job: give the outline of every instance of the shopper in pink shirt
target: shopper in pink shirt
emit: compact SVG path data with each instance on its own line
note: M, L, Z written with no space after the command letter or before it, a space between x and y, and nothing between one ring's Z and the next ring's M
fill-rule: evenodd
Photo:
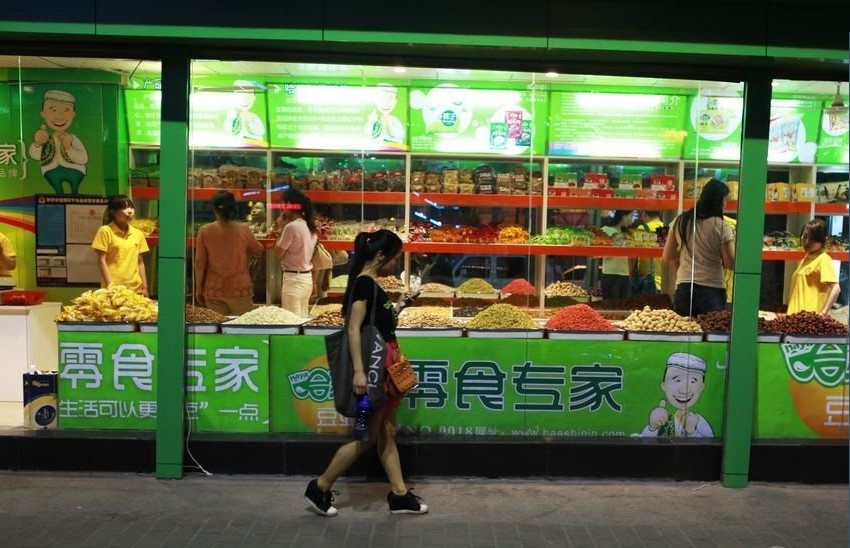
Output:
M264 250L260 243L256 240L247 224L235 221L237 213L237 204L233 194L223 190L216 193L212 200L216 221L201 228L198 233L195 249L195 299L197 303L225 315L241 315L253 309L253 285L249 269L249 258L260 256Z
M313 289L312 266L312 259L318 240L317 230L313 218L313 208L311 200L298 190L292 188L285 191L282 198L283 206L282 218L285 223L282 233L275 246L275 252L281 264L282 275L281 290L281 304L284 309L305 318L309 316L309 300Z

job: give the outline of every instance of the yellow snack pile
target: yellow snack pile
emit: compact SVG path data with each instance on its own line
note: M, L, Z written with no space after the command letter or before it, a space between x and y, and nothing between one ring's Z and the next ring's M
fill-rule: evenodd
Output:
M474 329L541 329L541 326L535 322L524 312L512 305L508 304L495 304L478 313L467 325L467 328Z
M59 321L142 322L153 322L157 321L158 309L157 302L138 294L124 286L118 285L112 285L107 288L87 291L73 300L71 306L63 306L59 316Z

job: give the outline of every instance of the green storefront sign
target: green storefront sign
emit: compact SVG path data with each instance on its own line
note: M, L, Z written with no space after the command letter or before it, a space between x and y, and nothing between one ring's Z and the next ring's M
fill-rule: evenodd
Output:
M815 162L818 145L818 133L822 114L821 101L813 99L780 99L774 98L771 102L771 115L768 148L768 161L774 163L806 163L811 164Z
M408 117L408 88L382 83L373 86L359 85L331 85L292 83L269 84L268 97L272 147L318 150L337 150L408 151L407 121Z
M514 156L545 153L547 109L547 93L516 89L476 89L464 87L451 83L441 83L431 86L410 88L410 135L411 151L418 153L460 153Z
M549 126L549 154L560 156L601 157L681 158L686 110L686 97L677 95L664 95L611 93L552 92L551 97L551 118Z
M758 380L755 439L784 438L847 438L850 415L848 408L848 385L847 346L832 344L760 344L758 359Z
M409 432L484 435L603 436L719 436L722 425L726 345L709 343L690 344L571 341L531 341L478 339L438 339L409 338L400 341L418 373L421 385L404 399L399 412L399 426ZM302 337L296 345L278 344L273 336L272 353L273 431L300 432L334 432L347 430L352 422L334 412L333 397L321 337ZM640 364L635 364L635 350L640 347Z
M120 429L155 429L156 423L157 335L152 333L119 333L59 332L59 424L63 428ZM252 336L193 335L188 338L186 361L186 414L194 431L267 432L269 428L269 341L267 336Z

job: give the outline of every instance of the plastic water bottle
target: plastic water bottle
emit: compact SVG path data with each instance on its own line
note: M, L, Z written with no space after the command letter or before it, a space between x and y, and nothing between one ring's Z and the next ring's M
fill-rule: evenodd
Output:
M356 440L365 440L368 436L369 421L371 416L372 410L367 396L365 394L359 397L357 408L357 415L355 419L354 430L353 434Z

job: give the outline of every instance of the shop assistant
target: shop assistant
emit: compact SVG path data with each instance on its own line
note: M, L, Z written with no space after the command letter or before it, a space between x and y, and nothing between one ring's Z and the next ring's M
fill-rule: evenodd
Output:
M835 302L840 292L837 276L831 258L826 252L824 248L826 241L827 230L825 222L820 219L814 219L805 225L801 234L801 242L807 254L800 263L793 274L787 313L791 314L802 311L809 311L821 314L826 314Z
M0 285L14 285L12 278L12 272L16 267L17 263L15 250L11 242L4 234L0 233Z

